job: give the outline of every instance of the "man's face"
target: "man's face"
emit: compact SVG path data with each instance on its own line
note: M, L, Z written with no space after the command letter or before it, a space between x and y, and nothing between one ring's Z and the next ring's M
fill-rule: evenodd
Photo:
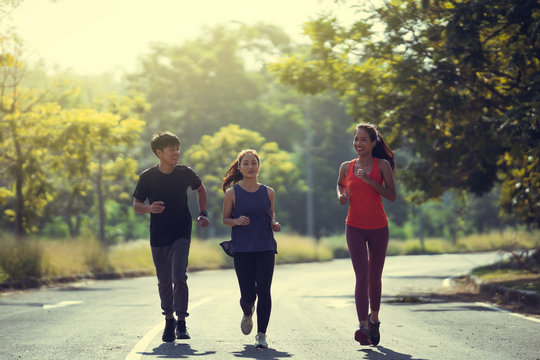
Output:
M176 146L173 145L165 147L162 149L157 149L156 152L159 159L162 164L172 165L176 165L179 159L180 154L180 150L179 146Z

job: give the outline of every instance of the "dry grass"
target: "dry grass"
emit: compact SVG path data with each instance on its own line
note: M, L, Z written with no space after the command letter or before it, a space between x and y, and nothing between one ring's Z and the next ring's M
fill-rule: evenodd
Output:
M279 264L280 263L306 262L313 261L327 261L333 259L332 249L326 245L322 244L317 244L312 238L292 234L294 235L278 235L276 238L278 249L278 254L275 261Z
M118 274L135 273L154 274L155 272L148 239L127 242L106 249L96 239L90 238L64 239L35 239L18 242L7 236L0 236L0 282L33 279L51 279L59 277L87 276L108 272ZM446 239L425 239L425 248L421 247L418 238L405 241L391 240L389 244L388 255L484 251L504 249L531 249L540 247L540 232L507 231L468 236L458 240L456 246ZM312 239L297 234L276 234L278 248L277 263L287 263L331 260L335 257L343 257L348 255L344 234L322 239L318 244ZM218 243L225 239L212 239L204 240L192 239L189 261L189 270L214 269L232 267L232 259L225 255Z
M457 247L465 251L480 251L499 250L522 249L532 249L540 247L540 231L538 230L530 232L524 231L510 231L506 230L501 232L493 232L482 234L471 235L458 239L457 243Z

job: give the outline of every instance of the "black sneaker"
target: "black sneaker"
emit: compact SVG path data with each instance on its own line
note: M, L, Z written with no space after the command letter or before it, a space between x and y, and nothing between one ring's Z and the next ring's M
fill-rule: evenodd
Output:
M176 320L173 318L169 319L166 319L166 322L162 337L162 341L165 342L174 342L175 340L175 336Z
M368 316L368 325L370 337L370 342L371 340L372 345L377 346L380 341L380 333L379 329L380 325L380 321L374 322L371 321L371 318L369 314Z
M185 320L179 320L176 325L176 338L179 339L190 339L190 337L187 331L186 324Z

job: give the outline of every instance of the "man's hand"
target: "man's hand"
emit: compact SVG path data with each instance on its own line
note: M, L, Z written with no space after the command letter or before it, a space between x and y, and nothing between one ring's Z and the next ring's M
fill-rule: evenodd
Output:
M165 209L164 202L162 201L155 201L151 204L150 205L150 213L154 214L158 214L163 213L163 212Z
M205 227L209 226L210 222L210 220L205 216L200 215L199 217L198 215L197 221L200 226Z

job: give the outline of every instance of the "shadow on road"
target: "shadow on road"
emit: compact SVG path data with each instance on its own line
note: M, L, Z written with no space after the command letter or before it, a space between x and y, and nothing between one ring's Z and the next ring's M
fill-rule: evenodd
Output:
M164 343L157 347L153 349L152 352L144 352L139 354L148 355L159 356L159 358L172 358L176 359L181 358L187 358L193 356L200 356L211 355L216 353L216 351L211 351L199 352L198 350L192 349L190 345L184 343L180 344L176 343Z
M366 354L365 359L374 360L392 359L393 360L427 360L425 359L415 358L414 359L412 355L400 353L381 346L377 346L376 348L378 351L371 349L363 349L357 350Z
M294 356L286 352L281 352L271 348L261 349L256 347L252 345L245 345L244 350L242 351L232 353L235 357L242 358L260 359L269 360L276 360L282 358L291 358Z

